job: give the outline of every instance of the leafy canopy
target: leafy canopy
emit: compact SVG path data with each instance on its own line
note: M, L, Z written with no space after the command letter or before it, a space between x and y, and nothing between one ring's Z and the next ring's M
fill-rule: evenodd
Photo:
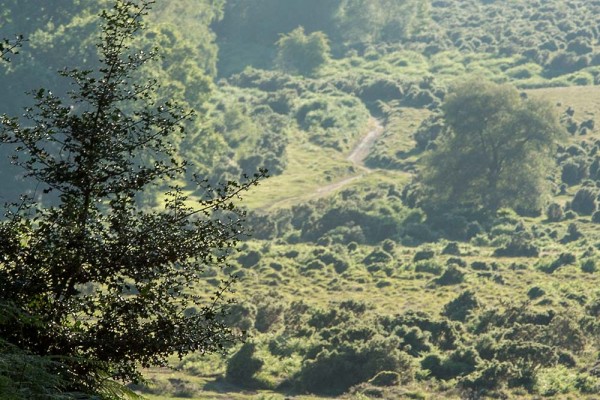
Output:
M308 35L305 34L303 27L299 27L284 35L277 41L278 51L276 60L279 67L284 70L292 73L296 73L307 76L312 75L324 64L329 60L330 54L330 50L327 36L322 32L314 32Z
M504 206L526 210L538 210L546 192L548 173L553 164L552 157L557 140L561 138L563 131L551 106L543 102L523 97L512 87L473 79L453 87L442 108L445 124L447 128L436 149L427 156L422 176L428 197L434 206L469 206L477 210L486 209L492 211Z
M242 214L232 202L233 198L260 178L261 173L244 184L234 183L214 189L197 180L205 196L194 206L178 184L168 185L163 208L143 209L138 204L144 193L163 189L171 182L183 182L189 167L178 159L173 142L185 133L184 122L194 114L173 102L160 102L155 94L158 85L155 80L139 82L134 79L138 70L157 56L155 51L136 51L131 48L135 36L143 29L142 20L152 2L117 0L111 12L102 12L103 28L98 50L101 55L98 70L67 69L60 73L72 83L68 98L62 98L45 89L33 92L35 104L25 110L24 118L0 116L0 140L17 148L13 159L38 186L38 191L53 197L52 205L43 205L30 196L6 208L5 217L0 223L0 308L13 311L0 318L0 339L29 354L58 358L66 365L64 371L55 371L70 379L66 389L95 393L104 378L139 379L138 366L165 365L168 355L218 351L236 338L220 317L226 302L222 296L231 281L224 282L211 298L199 286L204 267L222 263L242 231Z

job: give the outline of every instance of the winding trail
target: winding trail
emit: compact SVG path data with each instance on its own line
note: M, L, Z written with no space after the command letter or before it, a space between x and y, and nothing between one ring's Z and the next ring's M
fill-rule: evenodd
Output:
M340 188L345 186L354 181L361 178L372 171L364 165L364 161L368 155L378 137L380 137L384 129L379 120L371 117L369 124L371 128L367 133L357 144L346 158L349 161L364 172L351 176L330 184L322 186L316 189L315 194L322 196L330 193Z
M311 192L303 194L299 196L293 196L284 198L272 203L265 207L260 207L263 212L276 208L284 204L289 204L290 200L305 201L312 198L322 197L350 184L352 182L362 178L373 171L364 165L364 161L369 154L377 138L381 136L384 129L380 122L376 118L371 117L368 124L369 129L365 134L345 158L348 161L358 170L358 172L335 181L324 185L320 185Z
M368 155L376 140L383 132L383 127L379 121L372 117L370 123L373 127L361 140L355 147L347 158L347 160L358 166L365 168L364 161Z

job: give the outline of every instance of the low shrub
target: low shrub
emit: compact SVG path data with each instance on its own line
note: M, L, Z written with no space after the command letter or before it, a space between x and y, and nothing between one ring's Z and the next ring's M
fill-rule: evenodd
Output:
M474 261L471 263L471 267L473 270L484 271L488 271L492 269L486 262L478 261Z
M441 275L444 270L444 267L438 263L432 260L426 260L420 261L415 265L415 272L420 273L429 273L435 275Z
M239 256L237 259L241 266L248 268L252 267L258 264L258 263L261 259L261 255L259 251L252 250L244 254Z
M264 364L264 362L255 356L256 346L254 343L247 342L229 359L227 363L225 376L226 380L237 385L244 386L248 386L253 384L255 375L258 373Z
M255 327L259 332L264 333L269 331L275 325L283 319L284 308L281 304L275 303L268 303L259 306L256 313L255 322Z
M452 255L459 256L461 255L460 250L460 249L457 242L451 242L446 245L442 251L442 254L447 255Z
M413 261L416 262L423 260L427 260L433 258L435 254L433 250L421 250L416 252L413 258Z
M597 272L597 267L596 260L594 259L589 258L587 259L582 261L581 264L581 270L584 272L589 273L593 273Z
M438 379L447 380L466 375L474 371L481 360L476 350L472 348L459 348L452 352L448 357L444 357L437 354L431 354L425 357L421 362L421 367L426 370L430 371L432 376Z
M572 264L576 262L576 257L574 254L566 252L568 253L563 253L555 260L551 263L546 265L542 264L539 269L544 272L548 273L552 273L561 267L567 265Z
M547 207L546 212L546 216L548 221L552 222L556 222L560 221L564 218L564 214L563 209L561 205L556 203L552 203Z
M459 268L454 265L450 265L444 272L440 277L435 280L436 284L444 286L449 285L453 285L461 283L464 281L465 273L460 270Z
M446 264L446 265L450 265L454 264L460 267L466 268L465 267L467 266L467 262L461 258L459 257L451 257L447 259Z
M530 289L527 293L528 298L532 300L539 298L546 294L546 293L543 289L538 286L535 286L531 288Z
M389 253L382 250L375 250L362 260L365 265L369 265L383 263L383 264L391 262L393 258Z
M577 240L584 236L583 235L579 229L578 225L574 223L570 223L568 227L566 235L559 241L563 244L564 244L572 242Z
M297 378L298 387L311 393L326 395L339 395L345 392L351 387L360 383L369 381L382 371L391 371L399 373L405 382L411 380L414 374L411 357L407 354L398 350L400 343L398 338L385 338L378 337L363 343L345 341L331 348L326 348L319 351L314 358L305 360Z
M475 296L475 292L468 290L463 292L457 297L448 303L444 306L442 314L452 320L455 320L463 322L466 320L471 311L479 307L479 302Z
M501 257L539 257L539 249L533 244L530 241L525 235L513 235L510 240L504 247L498 248L494 251L494 256Z
M583 187L577 191L571 203L571 209L581 215L589 215L593 214L596 210L597 205L596 202L596 197L597 195L596 190L588 187Z

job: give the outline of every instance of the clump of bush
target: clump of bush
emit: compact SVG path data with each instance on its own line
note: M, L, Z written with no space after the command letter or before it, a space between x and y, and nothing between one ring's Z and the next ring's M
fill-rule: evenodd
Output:
M479 307L479 302L475 296L475 292L468 290L463 292L457 297L445 305L442 314L452 320L455 320L463 322L467 319L468 315L475 309Z
M264 364L264 362L255 356L256 346L254 343L247 342L228 360L227 364L225 378L230 382L242 386L252 386L255 382L254 377L260 370Z
M366 341L333 341L336 345L328 346L319 351L309 351L315 355L306 359L301 370L296 378L297 384L302 389L313 393L327 395L339 395L347 391L350 387L373 378L382 371L391 371L399 373L405 382L411 380L414 374L411 356L399 350L400 342L398 338L390 337L386 338L376 337Z
M433 258L435 254L433 250L421 250L416 252L413 258L413 262L418 262L418 261L431 259Z
M556 222L560 221L564 218L564 214L563 209L561 205L556 203L552 203L547 207L546 212L546 216L548 221L552 222Z
M597 207L596 200L597 195L596 190L588 187L583 187L577 191L571 203L571 209L581 215L589 215L593 214Z
M255 266L261 259L261 253L257 251L253 250L251 250L245 254L241 255L237 258L238 261L243 267L248 268Z
M454 351L448 356L442 356L438 354L431 354L425 357L421 362L421 367L426 370L430 371L432 376L438 379L448 380L474 372L481 360L477 351L472 348L459 348Z
M567 265L576 263L576 256L571 253L567 252L561 254L558 258L549 264L545 265L545 264L540 265L539 269L544 272L549 273L549 274L554 272L561 267Z
M595 273L597 270L597 264L595 259L589 258L584 260L581 263L581 269L583 272L590 273Z
M563 244L569 243L577 240L580 239L583 235L579 229L579 228L576 223L570 223L568 227L567 232L563 238L559 241Z
M382 250L375 250L369 254L363 261L364 265L382 264L386 264L392 261L393 257L387 252Z
M539 298L546 294L546 293L543 289L538 286L533 286L535 287L531 287L529 291L527 293L528 298L532 300Z
M461 283L464 281L465 273L455 265L450 265L444 272L440 277L435 280L436 284L444 286L449 285L453 285Z
M452 255L459 256L461 255L459 246L457 242L449 242L444 248L442 251L442 254L447 255Z
M533 244L527 235L523 234L514 234L508 243L502 247L498 248L494 251L494 256L501 257L539 257L539 251L538 247Z
M424 260L416 263L415 268L415 272L420 273L429 273L435 275L441 275L444 270L443 266L433 260Z

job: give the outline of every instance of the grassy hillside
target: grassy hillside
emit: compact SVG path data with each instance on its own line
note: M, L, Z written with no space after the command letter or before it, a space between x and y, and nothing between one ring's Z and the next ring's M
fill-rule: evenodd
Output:
M348 3L331 2L306 32L321 30L331 39L332 57L312 74L295 75L275 63L278 49L272 33L286 34L298 25L286 9L260 0L244 13L232 13L245 5L235 1L226 3L224 20L214 25L221 50L219 90L211 102L218 123L212 126L226 141L229 161L238 166L219 176L236 176L262 163L271 165L271 177L245 196L249 224L254 231L224 271L206 270L207 288L229 274L239 276L230 321L247 336L247 343L230 350L227 355L175 359L176 371L149 371L150 383L140 390L154 400L178 397L203 398L416 398L595 398L600 391L598 372L600 296L598 210L600 128L594 121L600 110L598 83L598 32L594 30L597 2L464 1L431 1L414 13L401 39L386 31L384 19L370 41L355 41L341 29L349 23ZM538 213L522 215L504 208L485 220L472 220L460 215L428 216L417 201L419 172L444 129L440 108L451 85L471 77L516 85L522 96L550 101L568 135L555 152L555 167L546 177L552 189ZM249 18L267 6L273 18L258 28ZM292 1L299 22L308 11Z
M236 288L243 319L238 325L250 332L249 340L256 345L255 356L264 361L264 365L242 389L225 380L227 359L190 357L179 362L179 371L151 372L150 393L164 393L149 398L170 398L180 391L193 398L284 398L286 392L299 393L287 381L300 375L308 353L326 327L313 327L309 336L292 328L300 318L304 326L311 326L311 315L344 310L343 302L363 305L367 309L357 315L371 327L381 326L381 318L395 318L417 312L435 319L446 318L449 303L462 293L473 293L478 302L464 322L455 322L463 346L475 346L494 332L480 333L485 316L504 315L499 330L506 329L505 335L525 335L529 325L547 338L539 340L569 353L573 364L558 363L536 369L536 382L528 389L502 385L494 390L515 398L535 398L536 394L553 395L563 398L594 398L597 385L592 371L596 361L595 304L600 277L596 271L598 228L589 216L575 214L562 221L550 222L544 214L536 217L521 217L508 210L499 215L490 228L465 241L456 242L443 238L427 240L417 227L424 217L401 209L402 229L385 240L358 239L350 233L336 235L328 231L315 238L294 228L294 217L300 213L305 220L323 219L329 210L358 207L382 209L372 203L395 206L394 193L413 178L422 150L415 150L414 134L430 111L402 107L391 115L379 117L384 126L364 160L354 163L347 159L352 150L338 151L314 145L306 140L292 140L287 149L288 162L285 170L248 194L247 205L258 213L250 219L259 237L247 242L227 273L235 273L240 278ZM457 378L433 379L417 372L417 376L398 385L382 386L373 382L356 386L346 398L462 398L465 389L457 388ZM562 112L570 107L575 110L573 118L580 122L594 117L600 110L600 93L592 86L526 90L527 96L548 99ZM523 230L540 252L537 257L498 257L493 252ZM600 138L595 128L569 136L569 144L593 143ZM386 154L398 162L383 169L366 165L374 154ZM581 186L575 183L552 200L563 204L571 200ZM576 240L566 239L573 225L582 236ZM221 271L207 272L209 285L221 276ZM414 369L419 365L428 352L423 352L411 362ZM344 322L330 322L340 330L347 329ZM363 138L374 128L365 126ZM313 209L312 216L306 214L306 208ZM555 322L538 322L545 318Z

